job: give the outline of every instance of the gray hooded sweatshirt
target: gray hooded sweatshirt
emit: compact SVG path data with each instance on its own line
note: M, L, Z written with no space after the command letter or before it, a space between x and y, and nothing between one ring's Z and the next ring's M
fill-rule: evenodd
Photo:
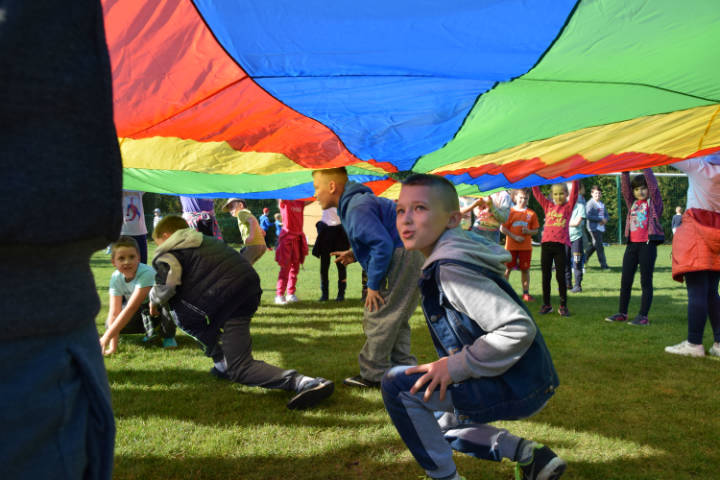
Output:
M486 334L448 358L448 366L453 382L460 382L469 378L492 377L501 375L515 364L529 348L536 334L536 326L526 311L511 298L492 280L466 267L455 264L444 264L439 267L439 277L442 289L453 308L471 318ZM502 275L505 270L505 263L510 261L512 255L504 249L469 231L456 228L447 231L440 237L431 254L426 260L423 269L429 267L433 262L443 259L452 259L477 265Z

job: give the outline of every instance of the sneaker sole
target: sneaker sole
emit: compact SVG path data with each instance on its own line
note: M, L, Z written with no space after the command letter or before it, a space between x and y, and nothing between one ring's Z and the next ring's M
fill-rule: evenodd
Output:
M555 457L541 470L535 478L535 480L555 480L560 478L564 473L566 469L567 465L565 461L559 457Z
M331 381L326 381L312 388L299 393L292 398L287 404L287 408L299 410L300 409L305 409L313 406L332 395L334 388L334 383Z
M700 358L705 357L705 355L704 351L701 353L697 353L685 351L681 352L677 351L673 351L666 349L665 348L665 352L671 354L689 357Z
M380 388L380 382L370 382L366 383L360 382L347 378L343 380L343 384L348 387L359 388L376 389Z

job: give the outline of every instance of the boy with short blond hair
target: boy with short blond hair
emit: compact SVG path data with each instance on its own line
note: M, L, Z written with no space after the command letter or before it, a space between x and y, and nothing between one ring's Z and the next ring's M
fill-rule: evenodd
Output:
M368 388L378 388L384 373L394 365L416 364L416 360L411 352L409 319L417 308L419 293L416 285L422 262L421 254L404 249L395 224L395 205L392 200L375 196L369 187L350 181L344 168L313 171L313 183L317 199L322 209L336 207L351 246L350 250L330 253L337 256L339 261L346 265L357 260L362 266L368 277L363 323L366 340L358 356L360 374L345 379L344 384L351 387Z
M158 246L152 263L157 272L155 285L150 292L151 311L159 305L168 305L179 327L201 343L207 356L213 359L214 365L210 371L214 376L250 386L257 386L270 389L280 389L296 393L286 405L291 409L302 409L311 407L333 394L334 383L319 377L309 377L292 370L285 370L253 358L250 325L252 317L259 305L262 292L258 275L245 257L222 241L206 236L188 227L182 218L173 215L164 217L155 230L153 236Z
M151 267L140 262L140 252L136 240L130 236L122 236L111 244L111 262L116 269L112 274L109 284L109 306L105 332L100 341L104 354L108 355L116 352L119 334L145 333L144 341L148 341L159 335L162 339L163 348L176 348L177 344L175 339L176 327L174 323L164 311L159 315L151 315L149 307L149 293L154 283L156 271Z
M382 381L383 398L387 411L408 448L431 479L460 480L453 459L452 449L484 459L496 461L506 458L517 462L516 478L526 480L550 480L560 478L566 467L565 462L546 446L513 435L506 430L488 424L500 420L515 420L531 416L543 408L558 386L557 374L542 336L525 305L502 277L510 255L503 248L458 227L461 218L454 186L444 178L431 175L413 175L404 180L397 204L397 227L406 249L420 251L426 257L420 282L423 309L429 330L440 359L434 362L413 367L399 366L388 371Z
M536 213L528 207L530 193L529 189L515 189L512 193L512 197L515 204L511 209L506 222L500 226L500 231L507 236L505 248L511 253L511 261L506 264L505 279L508 280L512 270L516 268L521 271L521 279L523 292L522 299L527 302L535 300L529 293L530 269L532 254L532 236L538 232L539 222Z

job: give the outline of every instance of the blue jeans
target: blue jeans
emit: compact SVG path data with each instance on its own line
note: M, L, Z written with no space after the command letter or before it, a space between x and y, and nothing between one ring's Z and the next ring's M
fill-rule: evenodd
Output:
M0 432L0 461L4 479L52 478L57 479L110 479L112 474L115 428L107 376L99 345L97 329L90 319L86 326L66 334L10 340L0 340Z
M422 374L405 375L405 371L410 366L400 366L390 369L384 376L382 382L382 394L386 409L404 442L417 461L431 478L442 478L452 475L456 470L451 451L455 450L486 460L500 461L503 457L514 459L521 439L504 430L485 424L473 423L468 419L454 414L452 386L448 388L444 400L440 400L438 390L434 391L427 403L423 399L424 389L413 395L409 392L412 386ZM478 397L478 403L482 403L483 399Z

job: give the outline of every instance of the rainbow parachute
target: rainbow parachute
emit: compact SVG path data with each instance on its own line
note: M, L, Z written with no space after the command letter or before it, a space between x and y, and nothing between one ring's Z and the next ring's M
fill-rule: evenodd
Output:
M720 9L716 0L630 2L626 0L447 1L401 0L336 1L104 0L105 23L113 70L116 124L124 162L124 188L143 191L217 197L240 194L249 198L303 198L312 196L311 169L347 166L352 178L382 193L394 183L387 173L410 170L443 174L465 194L511 186L524 186L667 163L720 150Z

